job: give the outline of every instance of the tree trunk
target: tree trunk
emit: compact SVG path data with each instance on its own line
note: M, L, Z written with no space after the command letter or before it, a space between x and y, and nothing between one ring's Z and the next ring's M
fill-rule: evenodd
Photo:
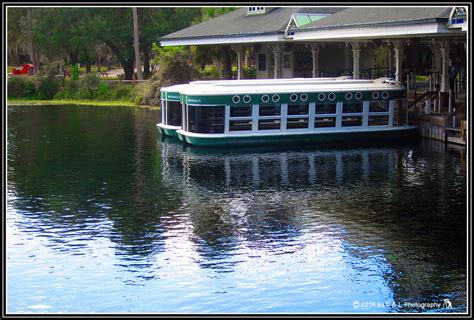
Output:
M91 73L92 69L91 71L91 61L88 59L86 59L85 63L86 69L86 73Z
M96 60L97 68L98 72L101 72L101 63L102 61L101 56L102 55L98 54Z
M36 73L38 70L38 61L32 37L32 33L33 27L31 8L27 8L27 18L29 38L30 56L32 62L34 66L33 69L33 73Z
M121 65L124 71L126 81L127 80L131 80L133 79L134 69L134 61L131 59L126 59L121 61Z
M140 55L139 44L138 18L137 9L136 7L132 7L133 17L134 37L135 57L137 72L138 81L139 80L143 80Z

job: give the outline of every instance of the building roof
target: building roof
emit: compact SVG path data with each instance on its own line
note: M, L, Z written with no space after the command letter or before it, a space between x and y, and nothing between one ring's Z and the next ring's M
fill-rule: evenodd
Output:
M297 29L301 31L308 30L313 30L343 27L344 28L388 24L401 24L431 21L447 20L452 9L452 6L446 7L352 7L335 13L322 20L315 21Z
M198 38L221 37L228 37L243 36L263 34L275 34L284 32L293 13L331 14L344 10L342 7L284 7L266 8L266 12L261 14L247 14L247 7L243 7L229 13L203 22L162 37L162 40Z

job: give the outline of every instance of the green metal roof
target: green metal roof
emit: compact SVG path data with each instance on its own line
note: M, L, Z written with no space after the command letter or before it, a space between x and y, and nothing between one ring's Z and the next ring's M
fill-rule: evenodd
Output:
M324 19L312 22L301 27L297 30L311 30L332 28L345 27L357 27L365 25L396 24L414 23L424 21L431 21L448 19L452 6L445 6L443 7L358 7L348 8L333 14Z
M296 13L298 14L294 14L294 17L298 26L301 27L310 23L314 22L324 18L328 16L329 15L323 15L317 14L319 15L314 14L300 13Z
M294 13L323 14L332 14L344 9L341 7L285 7L267 8L265 13L259 14L247 14L247 7L243 7L229 13L203 22L162 37L161 40L184 39L215 37L230 37L251 35L283 33L285 30L291 17ZM307 19L303 14L301 19ZM314 20L315 18L309 18Z

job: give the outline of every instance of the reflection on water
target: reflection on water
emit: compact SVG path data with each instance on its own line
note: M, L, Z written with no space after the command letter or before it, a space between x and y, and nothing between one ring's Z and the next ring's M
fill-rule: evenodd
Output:
M464 154L436 142L423 140L409 145L350 146L213 150L186 147L173 140L162 139L155 130L160 112L126 108L9 108L7 233L8 311L26 313L88 312L271 313L466 312L466 183ZM448 298L454 308L441 305ZM426 303L441 303L427 307Z

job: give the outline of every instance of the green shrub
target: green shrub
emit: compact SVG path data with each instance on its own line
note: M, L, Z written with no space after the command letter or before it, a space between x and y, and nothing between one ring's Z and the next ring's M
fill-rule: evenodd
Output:
M112 93L109 86L105 83L100 83L97 90L96 94L96 98L100 100L108 100L112 97Z
M38 75L36 78L36 98L42 100L52 99L57 93L59 89L59 82L55 77Z
M130 98L131 90L132 92L132 88L131 86L119 84L115 89L112 95L114 99L119 100L125 100Z
M249 67L243 67L243 73L244 79L256 79L256 68L255 66L251 66Z
M208 65L210 66L206 66L201 72L201 78L204 80L216 80L220 79L220 72L217 67L218 66L212 65Z
M79 80L80 71L78 65L76 64L71 66L70 67L70 73L72 80Z
M55 95L54 99L75 99L77 95L77 92L79 88L79 83L78 81L70 80L65 80L64 82L63 80L63 85L59 92Z
M36 96L36 87L35 80L33 77L26 75L15 75L8 79L7 85L8 97L15 98L25 98L34 99Z
M94 97L94 93L91 89L86 86L80 86L77 92L76 97L78 99L88 100L92 100Z
M96 73L90 73L83 76L81 80L78 81L78 88L76 91L75 98L89 100L94 99L100 95L104 96L106 90L108 90L103 87L108 85L102 84L103 86L101 87L100 79ZM99 87L101 91L99 92Z
M93 92L97 91L98 88L100 83L100 79L97 73L87 73L89 74L85 74L80 81L81 85L79 86L84 87L85 87L89 89Z
M160 81L156 79L151 79L145 82L143 82L136 86L132 92L131 97L132 101L137 104L152 105L160 105Z

